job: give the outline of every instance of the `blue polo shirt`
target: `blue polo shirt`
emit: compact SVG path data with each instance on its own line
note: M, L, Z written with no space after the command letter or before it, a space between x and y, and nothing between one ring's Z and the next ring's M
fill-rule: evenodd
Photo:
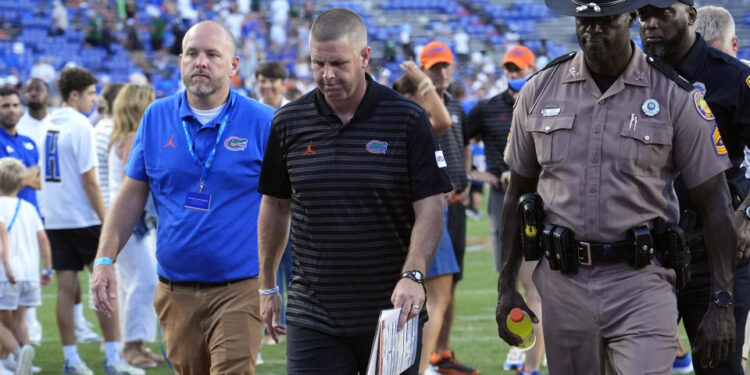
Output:
M212 120L203 125L194 117L187 102L186 93L183 92L158 100L148 107L137 132L125 172L131 178L148 182L158 214L157 246L158 274L172 281L221 282L257 276L259 271L257 244L257 225L261 196L257 191L258 178L274 112L272 108L232 92L222 112ZM185 208L187 193L198 193L202 167L194 161L189 151L182 122L184 121L195 147L195 155L204 162L214 146L220 125L226 114L229 120L216 148L215 158L208 173L203 193L211 195L210 208L206 211Z
M39 160L39 153L36 143L30 138L21 134L13 135L0 126L0 157L12 157L20 160L27 168L33 165L36 166ZM18 197L32 204L38 212L40 212L35 189L25 185L18 193Z

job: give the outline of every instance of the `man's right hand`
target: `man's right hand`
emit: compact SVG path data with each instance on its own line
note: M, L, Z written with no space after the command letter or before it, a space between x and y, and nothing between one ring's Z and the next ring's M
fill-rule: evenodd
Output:
M735 348L735 326L734 311L732 306L726 307L720 307L711 302L706 313L698 327L696 337L696 344L693 349L694 355L694 360L698 362L702 368L712 368L729 359Z
M522 338L510 332L507 327L506 322L508 316L513 308L520 308L526 312L535 324L539 322L536 316L526 304L522 296L515 289L509 289L501 293L496 310L496 321L498 325L498 336L511 346L519 346L522 342Z
M277 343L279 343L278 335L286 335L286 327L280 323L282 301L279 293L272 293L274 294L260 296L260 304L261 318L271 338Z
M112 316L114 309L111 301L115 300L117 296L117 289L116 278L114 272L114 267L111 265L102 264L94 267L92 272L91 291L93 295L94 308L109 318Z

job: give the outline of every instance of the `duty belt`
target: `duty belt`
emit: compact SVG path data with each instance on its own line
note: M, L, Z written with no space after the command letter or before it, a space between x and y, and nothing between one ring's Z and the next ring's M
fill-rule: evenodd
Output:
M611 263L628 262L633 252L634 244L630 241L623 241L612 243L599 243L583 241L575 241L575 245L577 249L579 264L589 266L596 264L604 264Z

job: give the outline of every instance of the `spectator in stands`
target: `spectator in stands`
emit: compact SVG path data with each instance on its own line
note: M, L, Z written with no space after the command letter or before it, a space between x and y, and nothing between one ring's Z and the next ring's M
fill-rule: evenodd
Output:
M419 374L436 374L436 369L430 363L431 355L438 356L434 352L444 316L450 301L451 289L453 285L453 274L459 271L458 264L447 227L448 219L446 210L444 214L444 226L441 239L425 278L425 286L427 293L427 308L430 318L424 327L419 367ZM405 61L400 65L405 74L393 84L394 90L417 102L428 114L435 134L442 134L449 130L451 125L450 115L442 100L438 95L429 77L412 61Z
M295 86L290 86L285 92L285 99L290 102L302 96L302 92Z
M440 42L430 42L423 49L420 55L421 68L430 79L436 90L437 95L441 98L451 117L452 124L449 130L436 137L444 154L447 165L447 171L454 190L447 196L448 204L448 227L451 239L460 270L454 276L451 292L451 302L447 308L437 346L439 357L431 359L431 364L444 371L456 371L462 374L477 374L478 372L469 366L457 361L450 347L450 337L455 311L455 287L462 278L466 239L466 220L465 205L468 201L469 195L469 185L467 175L471 170L470 165L466 163L465 156L471 150L468 146L468 138L463 137L466 127L466 117L460 102L447 92L455 70L455 62L452 52L448 46Z
M255 370L255 359L259 350L263 328L259 316L257 236L253 219L257 217L260 201L254 176L258 176L273 113L271 108L239 95L230 88L230 78L237 73L239 62L233 35L218 22L203 21L190 28L185 35L179 70L187 90L154 102L143 116L125 167L125 177L105 223L92 283L92 291L98 311L108 315L115 312L116 280L111 263L130 236L151 191L159 222L157 233L158 283L154 302L162 329L167 356L178 373L189 374L223 373L252 375Z
M130 365L143 368L150 368L164 362L163 358L154 354L143 343L155 341L157 320L153 302L157 282L155 250L151 229L144 221L143 215L133 233L118 256L116 266L119 282L120 307L124 346L122 356ZM146 108L154 99L154 89L148 85L126 84L119 93L113 104L113 115L114 125L108 145L109 195L114 197L121 186L124 174L123 170L126 164L137 129Z
M744 148L750 145L750 105L750 85L746 82L750 76L750 67L716 49L710 48L702 36L694 31L698 15L692 0L667 0L651 3L638 11L641 38L644 49L650 56L658 57L671 66L683 77L705 95L705 101L710 109L704 117L712 123L715 118L714 139L721 138L721 153L729 155L733 166L725 172L732 196L732 205L738 211L734 216L734 227L738 236L737 267L734 273L734 289L724 291L731 299L735 326L736 342L728 359L708 364L709 353L702 351L697 341L704 335L711 335L704 324L705 317L716 316L718 309L723 313L728 310L713 302L715 293L720 291L716 285L716 279L729 276L719 273L709 260L712 231L716 231L705 224L699 223L693 233L689 234L691 253L691 280L678 294L679 312L693 348L700 349L693 353L696 358L694 365L696 373L723 373L742 374L742 348L750 303L750 264L746 261L750 255L750 213L743 212L750 202L750 184L741 165L744 160ZM679 179L675 185L681 210L694 210L698 203ZM723 34L724 48L731 48L731 43L725 43L735 33L730 28L722 30L732 32ZM705 30L715 38L719 30L706 24Z
M257 89L261 103L268 105L277 110L288 102L283 95L284 87L284 82L287 77L287 72L283 65L278 62L272 61L267 61L261 63L255 73Z
M93 128L83 113L90 113L97 100L96 93L96 78L87 70L80 68L65 68L58 77L57 84L64 102L63 107L51 113L46 120L47 140L44 155L45 165L44 170L45 180L42 192L42 211L53 254L53 265L58 279L57 320L65 358L64 373L69 374L94 374L79 357L76 345L74 306L77 292L81 289L77 273L93 263L105 209L97 180L96 157ZM106 356L104 366L106 374L144 374L141 370L133 368L120 358L120 334L117 320L108 318L100 312L99 321L105 340L104 347Z
M15 370L15 374L31 375L34 350L29 344L29 337L25 322L25 314L28 307L42 305L40 282L45 286L51 282L52 272L49 245L41 220L35 207L25 200L18 198L17 194L23 186L28 170L17 158L3 156L0 160L0 222L3 226L2 231L3 262L6 270L2 276L0 305L3 323L0 323L0 340L3 346L3 353L8 355L2 361L0 369ZM40 278L40 252L44 261L44 270ZM7 106L3 111L4 116L7 112ZM20 99L19 104L18 112L20 113Z
M452 39L454 44L455 51L458 58L458 62L459 66L463 66L469 61L470 55L470 37L461 26L453 35Z
M471 171L470 178L486 182L490 185L488 211L490 218L490 233L495 259L495 269L499 273L502 265L501 228L503 204L510 177L510 171L503 157L510 131L513 109L525 78L536 70L536 60L534 54L526 46L516 46L509 49L503 57L502 67L509 84L507 90L487 100L480 101L469 113L467 136L472 137L480 137L484 141L488 172ZM531 374L540 369L544 348L542 325L537 323L534 327L537 343L531 350L523 352L516 348L511 347L504 365L504 369L523 369L522 374ZM519 271L519 279L524 288L526 301L541 323L541 299L531 276L539 261L524 261Z
M275 116L260 177L259 190L263 195L259 224L259 238L262 317L272 338L287 333L287 369L290 374L361 374L366 373L380 309L400 308L399 330L409 318L425 317L424 273L438 244L442 227L443 193L451 189L449 181L434 158L437 147L428 118L423 109L389 89L376 83L366 71L370 58L365 24L355 12L334 7L319 15L312 27L310 39L311 61L317 89L280 109ZM286 327L280 323L281 299L277 292L275 275L291 227L295 266L289 296ZM417 375L419 366L415 363L404 373ZM338 235L346 225L346 236ZM332 158L334 154L348 156Z
M68 26L68 14L67 10L65 6L61 0L53 0L52 23L52 27L49 33L53 36L64 35L67 30Z
M171 27L170 32L171 30L173 43L169 50L170 54L177 56L182 53L182 49L183 39L185 34L184 30L179 22L174 22Z

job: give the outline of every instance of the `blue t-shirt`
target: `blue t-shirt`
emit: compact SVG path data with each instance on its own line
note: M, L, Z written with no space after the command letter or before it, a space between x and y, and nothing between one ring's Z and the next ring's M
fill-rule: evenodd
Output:
M13 135L0 126L0 157L12 157L20 160L27 168L31 166L37 166L39 159L39 153L38 148L34 141L30 138L21 134ZM38 212L40 212L35 189L25 185L18 193L18 197L32 204Z
M231 92L230 99L217 117L203 125L194 117L187 102L186 93L182 92L159 100L148 107L137 132L125 172L129 177L149 183L159 219L157 234L157 270L160 275L172 281L222 282L257 276L259 271L257 244L257 225L261 196L257 191L258 178L274 112L272 108ZM220 125L226 114L229 120L216 148L215 158L208 173L203 193L211 195L210 208L206 212L185 208L187 193L198 193L202 168L193 159L188 149L183 120L195 145L195 155L204 162L214 146Z

